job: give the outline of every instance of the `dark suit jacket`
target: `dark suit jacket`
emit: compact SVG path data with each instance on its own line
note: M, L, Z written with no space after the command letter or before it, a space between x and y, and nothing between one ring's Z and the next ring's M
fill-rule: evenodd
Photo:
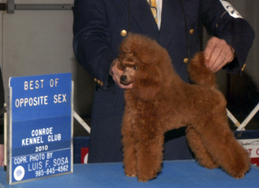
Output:
M225 9L222 5L219 0L163 0L162 21L160 30L159 31L146 0L75 0L75 6L73 7L74 17L74 39L73 44L75 55L78 61L93 77L97 84L92 111L89 162L101 162L122 161L120 126L124 106L123 91L116 86L109 75L109 71L111 63L118 55L118 48L124 37L122 31L144 34L158 41L158 43L167 49L171 57L174 68L184 81L188 82L187 65L185 62L197 52L201 50L201 46L202 24L206 27L208 33L223 39L235 49L237 56L235 60L225 68L230 72L237 72L242 68L254 38L254 31L244 19L234 19ZM165 155L165 159L181 159L192 158L184 137L184 129L169 132L166 134Z

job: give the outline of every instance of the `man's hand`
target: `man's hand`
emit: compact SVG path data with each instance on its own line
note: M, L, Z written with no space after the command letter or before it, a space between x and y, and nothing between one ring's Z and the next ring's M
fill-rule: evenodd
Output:
M0 166L4 166L4 145L2 144L0 144Z
M114 81L120 88L125 89L132 89L133 85L134 84L125 85L121 84L120 79L120 78L123 73L123 71L117 68L119 67L117 66L119 62L117 58L112 62L112 64L110 70L110 74L113 78Z
M213 72L217 72L218 71L227 64L233 61L233 60L235 56L235 51L231 46L227 44L225 40L217 38L218 37L212 37L207 43L207 45L204 52L207 67L211 69Z

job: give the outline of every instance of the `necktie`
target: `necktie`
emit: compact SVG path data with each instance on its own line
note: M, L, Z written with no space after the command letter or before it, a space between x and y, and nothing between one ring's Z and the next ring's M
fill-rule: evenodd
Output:
M155 20L157 24L158 19L157 21L157 11L156 0L147 0L149 5L150 5L150 8L155 19Z

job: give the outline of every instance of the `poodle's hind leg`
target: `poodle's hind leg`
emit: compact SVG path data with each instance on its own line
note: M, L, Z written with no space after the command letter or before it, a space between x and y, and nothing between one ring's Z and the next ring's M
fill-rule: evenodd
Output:
M158 136L151 138L143 139L137 143L137 171L138 181L145 182L149 180L154 179L161 170L162 166L163 156L163 147L164 137L162 133L160 136Z
M192 126L188 126L186 130L186 137L189 145L194 154L196 159L198 163L206 168L211 169L219 167L219 165L215 163L210 155L204 146L198 134Z
M243 178L245 174L250 168L250 160L248 152L238 142L229 128L227 118L225 118L225 121L219 118L211 118L210 125L204 125L202 129L200 129L199 135L201 135L201 139L205 147L214 160L218 164L229 174L235 178Z

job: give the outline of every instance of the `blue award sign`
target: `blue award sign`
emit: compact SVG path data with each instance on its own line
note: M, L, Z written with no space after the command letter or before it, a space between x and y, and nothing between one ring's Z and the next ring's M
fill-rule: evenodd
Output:
M72 82L70 73L57 74L21 77L12 77L9 81L9 90L8 123L8 162L7 175L9 184L14 184L50 176L67 174L73 172L72 141L72 129L73 125L72 106L73 102L72 98Z

